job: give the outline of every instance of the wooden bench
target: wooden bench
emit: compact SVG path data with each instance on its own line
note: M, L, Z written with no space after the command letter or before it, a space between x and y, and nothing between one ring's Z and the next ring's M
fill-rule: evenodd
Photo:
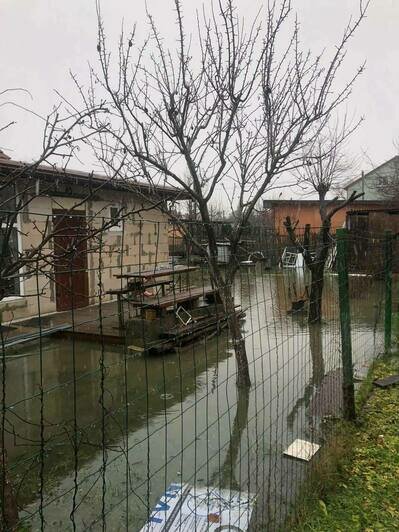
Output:
M128 285L122 288L112 289L108 290L106 294L116 295L120 294L122 295L130 293L139 292L145 291L146 289L156 287L162 287L162 295L165 295L165 286L172 285L173 281L171 280L163 280L161 281L155 281L148 283L134 282L128 283Z
M180 305L187 302L191 302L197 300L201 297L209 297L218 291L209 286L207 287L196 287L183 291L169 294L161 297L145 298L141 300L131 301L133 305L149 308L153 308L159 310L163 310L169 307Z
M149 283L143 283L139 281L138 282L130 283L125 287L113 289L108 290L106 293L110 295L117 295L117 301L119 324L120 328L124 329L125 325L123 306L123 302L124 296L132 296L132 297L137 296L138 293L143 293L147 288L151 288L160 286L162 290L162 296L165 297L165 286L170 285L174 282L170 280L162 280L158 281L154 280ZM129 302L130 298L128 297ZM143 298L144 301L144 295Z

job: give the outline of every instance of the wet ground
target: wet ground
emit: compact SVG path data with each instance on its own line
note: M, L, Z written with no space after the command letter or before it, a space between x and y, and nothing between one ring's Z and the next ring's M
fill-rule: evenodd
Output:
M132 357L124 347L67 339L47 339L7 349L4 376L6 404L5 440L10 468L22 510L20 515L38 530L102 530L139 530L146 520L149 511L171 482L184 482L199 486L209 485L246 491L258 496L253 521L265 530L273 530L284 517L299 487L308 465L282 457L283 450L297 437L319 441L321 420L325 416L338 415L341 406L340 385L340 343L336 276L326 277L323 326L308 328L304 312L290 313L292 300L304 289L304 279L293 272L262 272L259 265L243 272L236 288L236 297L247 310L243 325L253 384L249 392L236 392L234 352L226 334L199 342L162 357ZM368 278L351 278L353 355L355 365L360 368L381 351L382 283Z

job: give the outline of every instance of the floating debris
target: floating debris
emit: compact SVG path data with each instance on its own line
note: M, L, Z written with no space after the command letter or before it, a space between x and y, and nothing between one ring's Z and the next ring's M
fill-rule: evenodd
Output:
M224 530L237 530L244 532L248 530L250 519L255 502L255 495L228 490L222 490L212 487L193 487L186 484L172 483L160 498L149 518L147 523L139 532L159 532L167 530L171 532L191 532L195 530L207 530L208 532Z
M353 376L355 381L364 381L367 377L369 369L367 366L363 366L354 369L354 374Z
M284 455L292 457L301 460L306 461L310 461L320 448L320 445L303 440L297 438L288 448L284 453Z
M166 394L161 394L160 397L161 399L166 400L172 399L174 396L173 394L169 393L164 393Z
M373 384L379 387L385 388L399 383L399 374L395 374L397 375L393 375L373 381Z

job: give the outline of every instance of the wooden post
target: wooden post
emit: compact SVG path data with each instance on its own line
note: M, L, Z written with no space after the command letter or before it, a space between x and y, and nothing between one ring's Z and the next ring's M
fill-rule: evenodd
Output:
M341 337L342 363L343 371L343 381L342 385L343 393L343 410L344 418L348 420L354 420L356 417L354 395L354 389L352 355L351 329L350 316L349 287L347 257L347 239L348 235L346 229L337 229L337 259L338 273L339 295L339 302Z
M391 348L392 328L392 235L391 231L385 231L384 254L385 290L385 309L384 332L384 339L385 353L389 353Z

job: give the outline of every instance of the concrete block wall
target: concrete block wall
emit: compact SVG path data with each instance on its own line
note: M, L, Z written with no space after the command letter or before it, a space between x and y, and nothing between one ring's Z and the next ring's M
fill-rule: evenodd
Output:
M142 213L127 216L123 222L123 229L112 228L100 233L92 241L88 241L88 250L87 259L89 287L89 304L97 303L100 292L103 300L112 299L104 292L121 286L121 281L115 278L115 274L167 264L169 259L168 242L168 217L157 209L151 209ZM110 219L110 206L124 207L128 213L138 209L130 194L126 200L126 194L115 191L106 191L106 197L92 200L80 205L81 200L75 198L42 196L34 197L19 218L19 241L20 249L27 250L37 247L41 243L46 231L52 232L52 218L54 210L69 210L76 206L79 211L85 210L89 228L99 228ZM41 274L36 275L35 263L30 267L25 267L20 285L21 296L0 302L0 311L3 323L49 313L56 312L56 288L52 266L40 263ZM51 238L44 248L45 253L51 253L53 249L53 242ZM98 252L100 243L102 252ZM100 291L99 280L102 284Z

